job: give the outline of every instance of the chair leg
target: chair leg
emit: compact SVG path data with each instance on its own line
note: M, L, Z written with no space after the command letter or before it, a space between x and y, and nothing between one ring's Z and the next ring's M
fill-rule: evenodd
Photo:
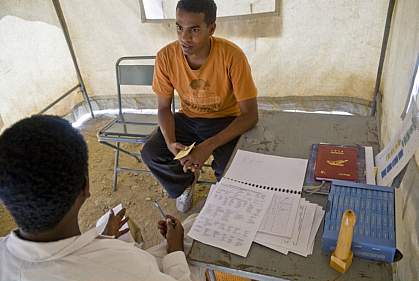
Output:
M119 151L120 143L118 142L116 143L115 156L114 168L113 185L113 191L114 193L117 189L117 183L119 167Z

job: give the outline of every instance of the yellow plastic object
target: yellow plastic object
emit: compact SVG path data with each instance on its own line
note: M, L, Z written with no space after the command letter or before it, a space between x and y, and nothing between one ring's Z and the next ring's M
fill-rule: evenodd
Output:
M352 264L353 254L351 248L354 227L356 222L356 216L353 210L348 209L343 213L337 244L335 251L332 254L330 261L330 266L337 271L343 273L347 271Z
M216 271L215 272L216 280L219 281L251 281L251 279L241 277L237 276L227 273ZM206 280L209 280L209 278L210 277L206 276Z

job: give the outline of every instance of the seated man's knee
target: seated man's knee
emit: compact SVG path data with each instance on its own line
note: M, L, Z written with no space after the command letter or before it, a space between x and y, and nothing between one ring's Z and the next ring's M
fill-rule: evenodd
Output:
M146 142L143 146L140 153L141 153L141 157L143 161L143 162L147 164L151 162L153 158L152 145L151 146L149 142Z

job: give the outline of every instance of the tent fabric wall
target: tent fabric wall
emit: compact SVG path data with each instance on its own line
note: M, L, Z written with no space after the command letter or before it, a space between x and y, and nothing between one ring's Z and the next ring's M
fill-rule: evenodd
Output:
M349 96L371 101L374 94L374 86L378 64L387 7L386 1L377 0L369 1L358 0L354 1L282 0L280 7L279 16L256 16L252 19L240 20L236 19L218 22L216 35L230 39L242 47L247 55L251 64L260 96L278 97L293 96ZM61 3L82 73L89 92L94 96L110 96L115 94L114 62L121 56L134 55L153 55L164 45L176 39L175 22L153 23L141 23L139 0L93 1L74 0Z
M419 1L415 0L406 0L404 1L396 1L395 10L393 14L393 22L390 32L390 36L386 54L386 57L381 85L381 92L383 97L382 104L383 115L382 120L383 144L387 143L400 126L402 121L400 117L405 105L405 102L409 93L417 56L419 52Z
M310 96L338 96L345 102L348 97L368 102L372 100L375 75L377 67L387 5L381 0L332 2L301 0L295 1L280 1L280 16L257 16L251 19L219 21L216 35L231 39L244 49L252 66L260 96L269 97ZM26 116L38 112L77 83L76 74L51 1L40 0L28 1L5 0L0 2L0 96L3 101L0 105L0 113L5 127ZM88 92L95 97L115 97L115 83L114 62L122 55L153 55L163 46L176 38L174 23L141 23L139 0L91 1L60 1ZM47 112L62 115L69 112L83 97L79 94L73 94Z
M382 114L381 118L382 144L384 145L389 142L400 126L402 121L400 117L405 105L406 100L410 90L410 86L413 75L417 56L419 52L419 1L415 0L405 0L403 1L396 1L396 5L393 14L393 23L390 31L389 44L387 49L381 86L381 90L383 98L382 103ZM419 280L419 175L418 167L419 161L419 149L415 153L416 161L412 160L400 188L396 190L397 224L397 239L398 247L404 255L403 259L395 264L396 268L396 280Z
M40 0L32 1L1 0L0 5L0 111L5 128L20 119L40 111L53 101L78 84L77 78L64 36L51 1ZM70 112L73 106L82 100L81 95L73 94L47 112L62 115Z

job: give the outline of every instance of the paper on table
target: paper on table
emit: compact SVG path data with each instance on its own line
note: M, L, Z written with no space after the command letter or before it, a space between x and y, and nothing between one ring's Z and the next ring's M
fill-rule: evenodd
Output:
M303 184L308 160L304 159L290 158L256 153L242 150L238 150L235 155L232 162L225 175L226 178L254 184L261 186L290 189L294 191L301 191Z
M308 160L303 159L289 158L250 152L242 150L238 150L235 155L231 164L221 182L237 185L246 188L259 188L266 192L273 194L273 199L269 208L265 216L259 231L286 237L291 237L299 203L301 196L300 194L304 180Z
M289 250L293 252L306 257L309 253L311 252L307 251L311 232L311 229L314 222L314 218L316 210L316 205L306 202L304 210L304 215L303 219L301 223L297 229L296 239L292 241L291 246Z
M306 256L311 253L308 250L308 246L310 241L311 235L311 231L314 220L317 205L308 202L303 199L301 199L298 211L297 220L296 220L291 238L282 237L260 232L257 232L255 239L255 242L259 243L273 249L272 245L283 248L301 255Z
M370 146L366 146L364 147L365 155L365 163L366 183L368 184L375 185L376 183L375 178L374 163L373 148Z
M271 198L265 193L257 189L251 190L245 189L235 186L218 183L212 188L211 193L204 206L194 223L188 235L192 238L206 244L214 246L244 257L247 255L258 228L269 205Z
M279 252L285 255L287 255L289 251L286 248L276 245L264 242L259 242L255 240L254 242ZM258 235L257 233L256 235Z
M316 208L315 216L314 217L314 221L311 229L309 242L308 245L307 252L311 255L313 251L315 239L317 233L320 226L325 212L322 208L321 206L317 205Z
M300 195L284 193L274 193L272 201L269 208L265 215L261 225L258 231L267 233L279 236L287 237L291 237L293 233L293 229L297 216L298 209L300 200Z
M221 183L228 185L232 185L249 190L259 190L265 193L272 198L272 200L259 228L258 231L280 236L291 237L301 196L300 194L293 194L256 188L251 185L245 184L240 182L236 182L227 178L222 178Z

